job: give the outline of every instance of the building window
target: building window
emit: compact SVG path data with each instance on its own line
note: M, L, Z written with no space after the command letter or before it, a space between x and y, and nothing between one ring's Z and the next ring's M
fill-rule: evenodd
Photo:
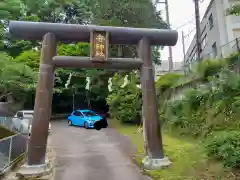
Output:
M213 27L213 18L212 13L209 18L209 24L211 30Z
M206 24L201 32L201 37L203 33L204 34L206 30Z
M205 47L207 44L207 34L203 37L202 42L202 48L206 48Z
M214 59L217 55L217 50L216 41L212 46L212 53Z

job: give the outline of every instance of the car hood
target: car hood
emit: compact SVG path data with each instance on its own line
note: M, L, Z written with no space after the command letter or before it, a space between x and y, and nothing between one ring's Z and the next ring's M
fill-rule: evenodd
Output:
M90 116L92 117L87 117L86 116L87 120L96 121L101 120L103 118L100 116Z

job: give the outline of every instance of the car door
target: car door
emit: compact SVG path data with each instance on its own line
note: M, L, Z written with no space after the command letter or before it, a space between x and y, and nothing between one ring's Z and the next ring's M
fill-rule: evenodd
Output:
M75 111L74 114L74 124L79 126L83 126L84 124L84 117L81 112L77 111Z
M72 121L72 125L78 125L78 113L77 112L79 111L73 111L71 115L68 119Z
M75 114L76 114L76 110L75 112L74 110L68 118L68 120L70 120L72 124L72 125L76 125L76 118L77 118Z
M79 113L79 117L78 115L79 120L79 124L81 124L78 126L84 126L84 124L86 119L82 113L80 111Z
M21 111L17 112L16 117L14 117L14 125L17 130L20 130L21 124L22 126L23 112L19 112Z
M23 116L21 120L21 124L23 128L23 132L25 133L29 133L29 127L31 123L30 122L30 118L28 114L29 113L23 112Z
M12 119L12 129L17 129L17 112Z

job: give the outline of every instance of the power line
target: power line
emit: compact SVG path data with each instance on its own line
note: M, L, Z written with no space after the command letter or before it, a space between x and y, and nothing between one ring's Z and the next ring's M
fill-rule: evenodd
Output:
M192 17L192 19L181 25L176 28L176 30L178 30L185 26L193 23L194 19L194 17Z
M187 37L197 29L195 28L193 29L188 33L185 35L183 36L186 37Z

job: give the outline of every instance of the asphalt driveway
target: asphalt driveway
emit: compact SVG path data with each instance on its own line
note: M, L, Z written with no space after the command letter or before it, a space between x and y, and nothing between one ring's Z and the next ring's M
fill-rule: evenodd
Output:
M55 179L58 180L128 180L149 180L149 178L142 175L137 167L131 160L129 156L132 147L130 147L126 140L113 129L109 128L100 131L92 130L85 130L84 128L74 127L69 127L66 121L56 121L51 123L52 125L52 133L49 138L51 139L50 145L54 150L56 154L56 158Z

